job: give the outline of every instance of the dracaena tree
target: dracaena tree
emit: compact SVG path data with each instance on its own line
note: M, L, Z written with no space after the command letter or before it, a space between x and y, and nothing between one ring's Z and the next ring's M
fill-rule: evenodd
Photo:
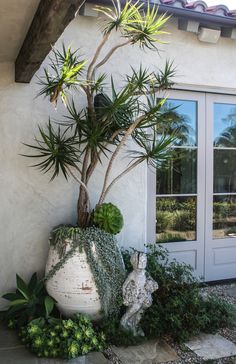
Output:
M78 217L77 222L79 227L86 227L89 223L91 211L90 194L88 185L91 178L101 160L105 156L108 160L104 173L104 179L98 205L103 203L112 187L125 175L140 164L145 162L155 167L163 163L169 156L171 152L171 145L175 137L169 133L165 127L171 120L171 113L162 107L167 99L158 97L158 92L171 87L174 70L171 62L166 62L164 69L150 70L141 66L137 69L131 68L130 75L125 75L121 88L115 85L113 78L109 78L109 87L107 84L108 78L105 73L100 73L101 69L118 50L123 47L136 46L143 50L147 49L157 51L157 44L161 42L160 37L165 33L164 28L168 18L165 14L159 15L157 6L144 5L141 1L135 3L128 1L122 7L118 0L111 3L111 7L96 7L102 16L102 24L101 39L92 58L87 60L79 56L78 51L74 52L69 48L62 47L62 51L53 49L49 68L44 70L44 77L40 79L41 89L40 94L49 97L51 103L57 104L61 99L67 111L66 115L60 123L49 122L45 128L39 127L39 137L35 137L33 145L25 144L35 152L28 156L40 159L34 166L38 167L44 173L51 171L53 180L61 171L67 180L70 175L79 183L80 187L77 207ZM125 169L119 173L111 180L111 172L118 156L124 147L128 152L129 162ZM120 42L114 45L105 54L104 47L113 32L118 32L120 36ZM87 102L83 109L78 109L77 102L81 92L85 94ZM127 150L127 144L131 138L137 147L130 151Z

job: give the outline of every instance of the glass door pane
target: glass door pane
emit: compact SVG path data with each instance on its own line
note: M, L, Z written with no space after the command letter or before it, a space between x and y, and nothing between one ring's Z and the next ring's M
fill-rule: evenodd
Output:
M236 236L236 156L236 105L223 103L214 103L214 135L213 146L214 150L213 195L213 238L216 239L228 238Z
M177 135L177 139L173 146L173 156L171 161L167 164L161 166L157 169L156 178L156 239L158 243L162 243L182 241L193 241L197 239L197 168L198 136L197 132L198 122L198 112L197 114L198 105L197 101L173 99L169 99L162 111L168 112L173 120L172 122L164 122L161 126L162 132L169 133L174 131Z

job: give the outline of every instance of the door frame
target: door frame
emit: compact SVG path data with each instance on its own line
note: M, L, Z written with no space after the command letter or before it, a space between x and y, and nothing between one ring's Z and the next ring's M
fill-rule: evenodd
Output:
M197 152L197 227L197 237L195 241L187 241L163 244L161 245L169 250L170 259L175 258L180 261L185 261L193 266L196 276L203 278L205 275L204 254L205 250L205 242L204 238L205 234L205 182L204 178L205 174L205 93L186 91L173 90L168 91L168 95L162 93L160 96L167 96L168 99L186 100L195 101L197 102ZM156 174L154 169L147 167L147 219L148 223L146 241L151 242L156 241Z
M205 279L209 281L221 279L228 279L236 277L236 238L213 239L213 192L214 164L214 151L213 147L214 129L214 103L229 104L236 104L236 96L216 94L206 94L206 168L206 208L205 206L206 214L205 242ZM234 252L232 255L232 263L224 263L225 254L228 250L228 254L230 254L230 250Z
M198 131L198 152L197 183L197 241L191 241L162 244L168 249L171 258L176 258L177 260L190 262L192 261L196 276L200 277L207 281L235 278L236 274L236 238L217 239L213 240L213 180L214 166L213 161L214 114L213 106L214 102L230 104L236 104L236 96L231 94L214 93L204 90L194 92L189 90L170 90L167 95L162 93L160 96L181 100L196 100L198 103L198 115L197 119ZM156 174L154 168L147 168L147 220L148 224L146 238L146 242L154 242L156 238ZM224 259L225 250L233 248L232 258L232 262L219 264L219 256L224 253L220 259Z

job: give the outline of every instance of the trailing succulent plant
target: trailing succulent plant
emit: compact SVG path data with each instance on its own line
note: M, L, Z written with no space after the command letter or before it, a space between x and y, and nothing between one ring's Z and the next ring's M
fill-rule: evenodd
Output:
M22 342L33 352L39 357L47 357L69 359L75 358L81 355L85 355L91 351L102 351L105 347L105 336L101 333L96 333L90 320L90 319L83 315L77 314L71 319L66 320L51 318L47 320L43 318L36 319L32 321L26 326L21 328L19 335Z
M61 226L53 229L50 239L50 244L57 252L59 254L60 260L57 264L55 264L45 277L45 281L53 277L66 263L70 258L79 252L84 249L86 253L88 262L94 277L99 296L102 303L103 312L105 316L114 315L116 316L122 303L122 287L126 274L123 259L115 237L114 235L104 231L94 226L83 229L77 227L65 226ZM65 250L65 246L69 244L70 249Z
M116 206L111 203L104 203L100 205L97 205L94 211L93 218L93 222L101 229L109 233L114 234L118 234L121 230L124 224L123 216L122 215L120 211Z
M49 317L54 308L55 301L52 297L48 295L43 282L38 280L37 273L34 273L31 278L27 285L20 276L16 275L17 288L15 293L8 293L3 295L2 297L10 302L8 310L4 314L4 319L7 321L10 328L19 327L27 323L34 318L41 317Z

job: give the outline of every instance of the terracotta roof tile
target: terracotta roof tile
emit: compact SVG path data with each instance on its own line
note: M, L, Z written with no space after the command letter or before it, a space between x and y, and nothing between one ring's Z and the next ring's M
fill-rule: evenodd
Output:
M203 12L203 13L215 15L225 17L235 17L236 19L236 10L230 10L227 6L219 4L219 5L212 6L208 6L207 4L207 0L206 1L198 0L194 1L182 0L158 0L158 3L164 5L169 5L173 7L183 8L184 9L188 10L193 10L197 12Z

